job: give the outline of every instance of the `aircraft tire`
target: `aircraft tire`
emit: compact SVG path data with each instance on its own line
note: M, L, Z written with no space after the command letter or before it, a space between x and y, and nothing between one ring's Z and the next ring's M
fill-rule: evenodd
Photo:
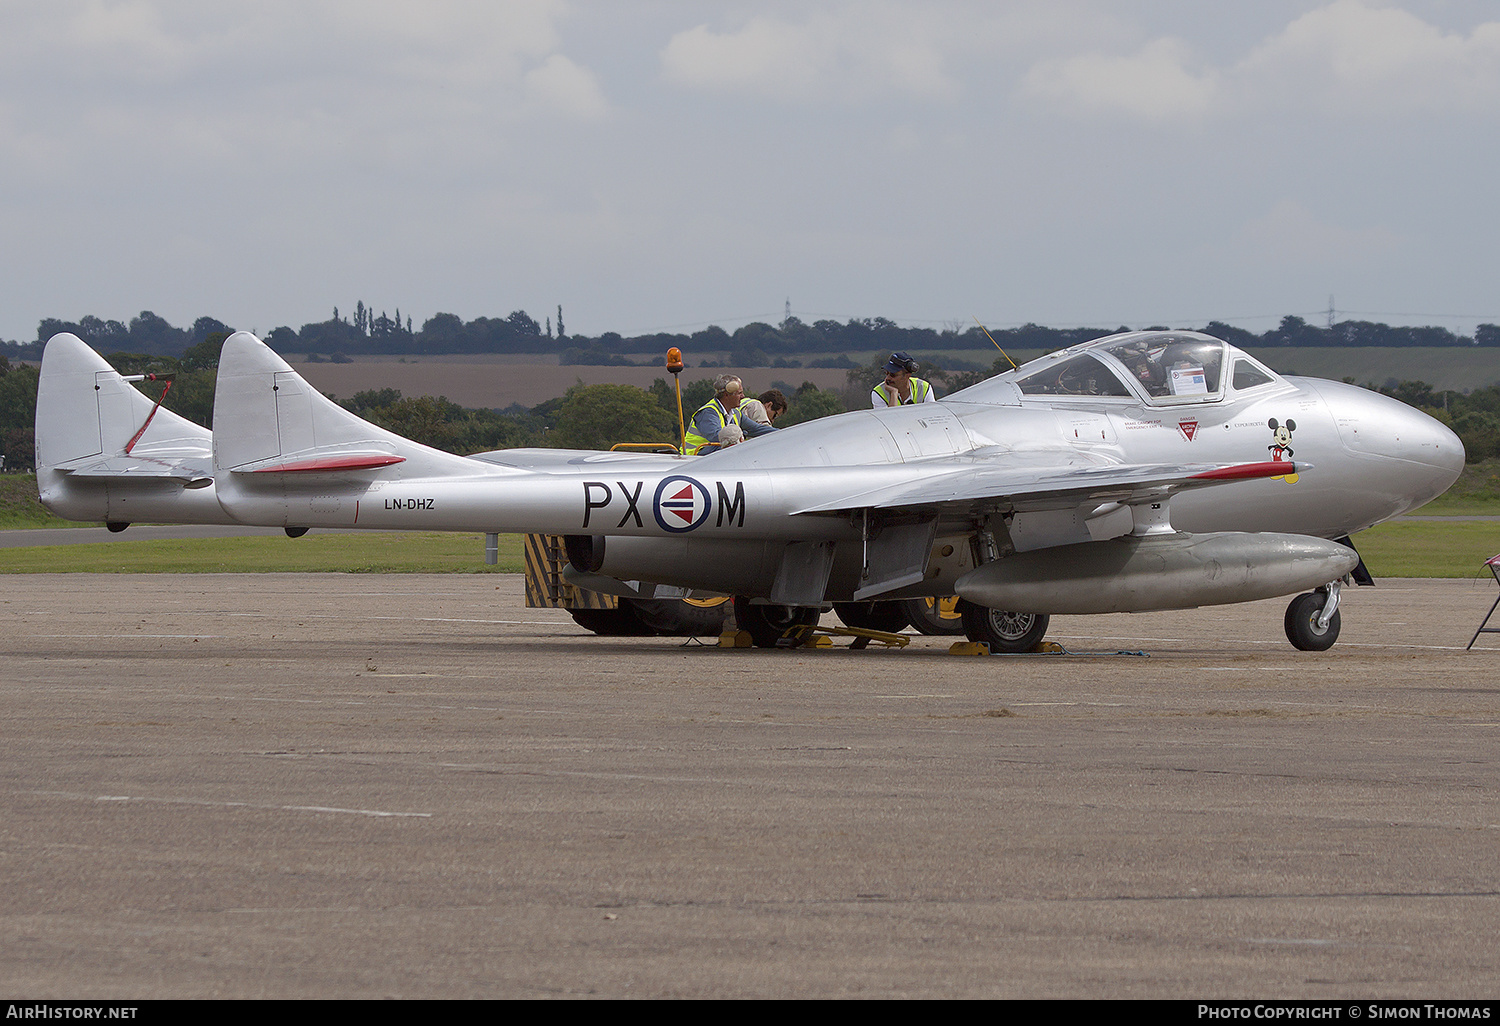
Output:
M1341 620L1339 611L1335 611L1325 629L1319 629L1318 620L1327 600L1325 595L1313 592L1300 595L1292 600L1287 609L1284 623L1286 635L1293 646L1302 651L1327 651L1335 642L1340 632Z
M816 624L821 614L818 607L753 604L746 597L735 597L734 602L734 612L739 629L748 631L756 647L773 648L786 631L795 625Z
M567 610L576 623L597 635L608 637L649 636L656 633L636 617L634 611L623 605L613 609L579 608Z
M834 602L834 610L842 623L849 627L893 633L897 633L905 629L910 623L905 603L898 601L866 601L862 602Z
M620 599L620 606L629 608L637 620L652 632L660 635L700 637L717 636L722 633L732 607L727 600L710 605L702 605L677 599L654 600Z
M908 599L903 602L911 625L921 634L929 636L942 636L963 635L965 631L961 615L956 611L954 599L950 596Z
M962 599L957 605L964 627L964 632L970 641L987 643L991 652L1010 654L1030 651L1043 639L1051 618L1044 614L1019 613L980 606Z

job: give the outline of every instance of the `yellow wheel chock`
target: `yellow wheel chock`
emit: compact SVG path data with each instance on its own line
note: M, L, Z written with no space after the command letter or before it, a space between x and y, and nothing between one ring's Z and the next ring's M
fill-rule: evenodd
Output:
M902 648L909 644L910 638L906 635L863 628L844 627L836 628L827 628L815 625L794 625L777 641L777 646L790 648L801 647L830 648L834 637L851 637L856 639L847 647L851 650L861 650L876 642L886 648Z

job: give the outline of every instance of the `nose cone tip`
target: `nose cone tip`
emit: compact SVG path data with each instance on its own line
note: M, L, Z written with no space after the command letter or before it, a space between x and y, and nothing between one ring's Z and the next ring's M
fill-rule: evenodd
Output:
M1345 449L1359 462L1371 459L1365 484L1390 504L1384 518L1415 510L1448 490L1463 472L1466 454L1461 440L1450 428L1433 417L1394 398L1347 385L1320 381L1317 386L1334 418Z
M1415 435L1420 434L1422 440L1414 456L1416 461L1432 468L1426 487L1418 491L1410 508L1414 509L1447 491L1464 471L1466 455L1462 440L1447 426L1421 413L1415 413L1426 422L1419 431L1408 428Z
M1417 430L1424 436L1419 449L1423 460L1439 470L1448 472L1455 481L1465 466L1466 454L1462 441L1457 434L1444 424L1418 412L1417 416L1424 421Z

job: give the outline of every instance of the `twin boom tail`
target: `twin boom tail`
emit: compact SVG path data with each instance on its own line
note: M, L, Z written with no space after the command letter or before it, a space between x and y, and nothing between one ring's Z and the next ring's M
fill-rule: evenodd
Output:
M1038 471L987 460L771 466L737 458L623 457L609 453L493 454L476 460L432 449L366 422L322 395L253 335L239 331L223 345L215 393L215 430L211 433L161 409L72 335L52 339L44 358L38 406L39 480L44 501L62 515L78 519L137 519L272 526L544 533L637 539L633 546L612 547L601 572L612 577L727 591L794 604L941 590L990 608L1066 613L1180 608L1269 597L1327 583L1352 570L1358 556L1338 543L1285 534L1179 534L1165 522L1142 520L1131 535L1035 549L940 572L931 561L934 536L975 531L954 509L997 510L1010 501L1061 511L1092 508L1105 493L1139 511L1161 508L1172 492L1265 475L1269 465L1066 465ZM887 562L898 567L885 585L871 586L870 568Z

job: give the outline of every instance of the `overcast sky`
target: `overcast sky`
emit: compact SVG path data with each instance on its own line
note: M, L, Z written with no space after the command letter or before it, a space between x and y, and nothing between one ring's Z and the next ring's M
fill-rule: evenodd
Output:
M780 2L257 0L253 3L200 0L0 0L0 338L31 340L41 317L128 319L146 308L181 326L204 314L259 332L351 312L356 300L413 317L564 313L569 332L684 330L781 318L785 300L801 319L884 316L905 324L1195 325L1216 317L1261 332L1291 311L1321 322L1331 294L1340 316L1471 329L1499 319L1500 5L1482 0L1095 0Z

